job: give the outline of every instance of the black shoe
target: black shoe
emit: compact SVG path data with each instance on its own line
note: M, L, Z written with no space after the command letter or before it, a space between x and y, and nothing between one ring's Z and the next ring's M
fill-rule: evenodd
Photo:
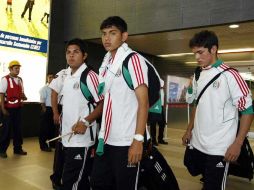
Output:
M57 183L52 182L52 188L55 190L60 190L61 189L61 185L59 184L55 184Z
M21 149L22 150L14 150L14 154L21 155L27 155L27 152Z
M163 140L158 140L158 143L161 144L167 145L169 143L167 142L162 139Z
M0 155L1 158L7 158L7 156L6 152L1 152Z
M21 15L21 18L24 18L24 15Z
M50 147L44 147L46 148L41 148L41 151L50 152L52 151Z
M155 140L156 141L152 141L152 145L157 146L158 146L158 142Z
M52 188L56 190L60 190L61 188L61 182L58 181L60 180L54 180L54 178L53 173L50 177L52 184Z

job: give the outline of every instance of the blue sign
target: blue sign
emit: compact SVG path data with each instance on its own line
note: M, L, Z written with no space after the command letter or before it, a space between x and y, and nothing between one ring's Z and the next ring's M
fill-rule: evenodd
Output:
M15 33L5 32L0 30L0 46L4 46L8 47L21 49L39 52L46 53L47 51L47 40L36 38L35 38L28 36L16 34Z
M169 97L168 102L175 102L179 101L177 99L179 84L174 82L170 82L169 85Z

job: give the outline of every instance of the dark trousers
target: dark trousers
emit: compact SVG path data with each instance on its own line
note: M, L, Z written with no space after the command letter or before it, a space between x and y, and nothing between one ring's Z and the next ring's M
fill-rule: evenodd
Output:
M227 175L229 164L224 161L224 156L214 155L209 155L202 152L194 148L195 147L187 146L185 154L184 163L191 175L196 176L200 174L203 176L204 180L204 190L224 190L225 188Z
M158 138L159 142L161 140L163 140L164 133L165 123L166 125L165 118L165 117L163 109L162 110L161 118L156 121L150 121L150 129L151 137L153 142L156 142L156 126L157 122L159 126L159 133Z
M62 182L62 178L64 163L64 155L63 146L61 141L57 141L55 145L54 161L53 166L53 173L50 177L50 178L55 184L60 185ZM60 135L61 133L61 129L60 125L55 125L55 133L56 135ZM62 111L62 106L60 105L58 105L58 110L60 114Z
M48 140L56 136L56 127L53 120L53 112L51 107L46 107L46 111L43 113L41 113L40 129L39 132L39 140L40 148L43 149L48 147L46 140ZM51 142L50 145L50 147L55 147L55 142Z
M95 158L91 176L91 186L93 190L135 190L137 186L139 170L139 164L135 166L128 166L128 154L129 146L119 147L121 146L116 146L104 145L104 154L101 156L96 155Z
M69 190L73 189L78 190L90 190L90 183L89 178L91 171L93 159L91 157L91 148L81 147L64 147L64 159L65 157L63 173L62 179L63 183L61 190Z
M21 125L21 108L7 108L7 110L9 113L9 115L7 116L3 116L3 127L0 139L0 152L6 152L7 149L10 143L11 135L11 128L13 131L13 141L14 151L17 151L22 149L23 140L22 136Z
M46 16L47 22L48 24L49 15L50 14L45 12L43 17L42 17L41 21L43 21L43 20Z
M29 10L29 20L31 20L31 16L34 3L35 2L29 0L27 1L21 16L24 17L24 16L26 12L28 8Z
M55 184L59 185L61 184L64 164L64 155L63 146L61 142L62 141L57 141L55 147L54 161L53 166L53 173L50 177L50 178Z

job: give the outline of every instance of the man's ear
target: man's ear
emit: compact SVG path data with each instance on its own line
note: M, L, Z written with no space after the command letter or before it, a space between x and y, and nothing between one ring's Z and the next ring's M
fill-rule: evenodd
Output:
M127 40L128 36L128 32L123 32L122 35L122 42L125 42Z
M216 55L218 49L216 45L213 45L211 49L211 54Z
M83 60L86 60L88 56L88 54L86 53L84 53Z

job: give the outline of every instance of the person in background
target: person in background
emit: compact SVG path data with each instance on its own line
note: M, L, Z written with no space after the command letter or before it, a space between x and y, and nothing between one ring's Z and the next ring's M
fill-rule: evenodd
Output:
M149 121L149 115L148 115L148 119L150 126L150 133L153 145L158 146L158 142L159 144L163 144L165 145L169 143L165 141L164 142L163 136L164 138L164 129L166 124L164 110L164 81L161 80L161 88L160 92L161 96L161 101L162 111L160 119L156 120L157 121L153 120ZM156 139L156 126L157 122L159 126L159 130L158 141ZM149 114L153 114L151 113L150 113Z
M71 39L66 46L66 59L69 66L66 72L64 80L58 76L50 87L54 92L58 94L61 92L63 99L62 119L61 123L62 129L61 131L62 135L73 132L76 135L71 135L63 137L62 140L64 155L64 166L62 178L62 190L68 190L72 189L83 190L90 190L90 183L89 178L92 165L93 151L93 146L96 142L92 140L91 135L96 133L96 119L102 115L103 96L98 96L97 92L98 84L99 84L97 75L94 71L90 70L86 78L87 86L97 105L95 108L89 108L88 101L84 96L80 88L80 78L82 73L87 67L85 62L87 55L86 45L84 41L80 39ZM59 121L59 113L57 110L57 101L52 98L52 106L54 115L54 119Z
M54 157L53 168L53 172L50 176L50 181L51 179L53 189L57 190L61 188L62 182L62 178L64 163L64 152L62 142L60 138L56 143L55 148ZM51 100L52 108L54 108L53 114L54 113L53 117L54 123L56 127L56 134L62 135L61 134L61 127L62 107L62 95L60 90L57 94L57 92L53 90L52 89L51 96ZM56 74L55 78L61 78L62 82L64 82L65 78L67 75L67 69L63 69ZM51 86L56 86L58 81L58 80L53 79L51 83Z
M7 10L8 12L8 6L11 13L12 11L12 0L7 0L6 12Z
M243 142L249 130L253 117L253 112L251 92L246 83L237 71L231 68L227 70L229 67L221 60L217 56L219 44L218 38L214 32L205 30L198 33L190 40L189 45L193 52L199 67L191 82L186 95L186 99L188 103L193 103L194 107L190 121L186 131L182 138L182 143L185 145L189 144L186 150L185 159L185 164L192 175L202 174L204 182L203 190L224 190L225 188L229 162L235 162L239 156ZM219 73L222 74L211 83L197 102L197 98L206 85ZM238 111L242 114L240 121L240 126L238 131Z
M41 21L42 23L44 19L46 16L46 21L48 24L49 21L50 12L49 14L50 11L49 9L50 7L50 6L49 2L50 4L49 0L45 0L45 9L43 17L42 16Z
M26 4L25 5L24 9L21 15L21 18L24 18L24 16L26 13L27 9L29 9L29 18L28 16L29 22L31 22L31 18L33 6L34 6L35 0L27 0Z
M40 93L41 113L41 118L39 134L39 140L40 148L42 151L51 152L51 148L46 142L46 140L48 140L54 137L55 135L56 128L54 124L53 117L53 113L51 103L51 88L49 88L49 85L54 78L54 75L50 73L48 74L47 75L47 84L43 87L41 88L39 93ZM53 144L49 144L53 147L55 146Z
M99 79L100 83L98 92L105 95L101 128L99 134L99 142L91 176L91 185L93 190L135 190L137 186L139 171L139 163L142 157L144 135L146 127L149 103L148 102L148 69L144 57L137 53L133 54L129 60L129 64L130 78L132 79L134 90L130 89L123 77L122 68L123 61L132 51L125 42L128 37L126 22L121 18L117 16L113 16L104 20L100 27L102 35L102 43L107 53L99 70Z
M27 100L24 91L23 85L22 78L18 76L19 74L21 65L19 61L14 60L9 63L8 69L9 68L10 73L1 79L0 86L1 109L3 116L3 129L0 138L0 157L7 158L7 154L6 152L10 143L11 133L11 127L13 131L13 138L14 154L19 155L27 155L27 152L22 149L23 140L21 126L21 115L22 101Z

